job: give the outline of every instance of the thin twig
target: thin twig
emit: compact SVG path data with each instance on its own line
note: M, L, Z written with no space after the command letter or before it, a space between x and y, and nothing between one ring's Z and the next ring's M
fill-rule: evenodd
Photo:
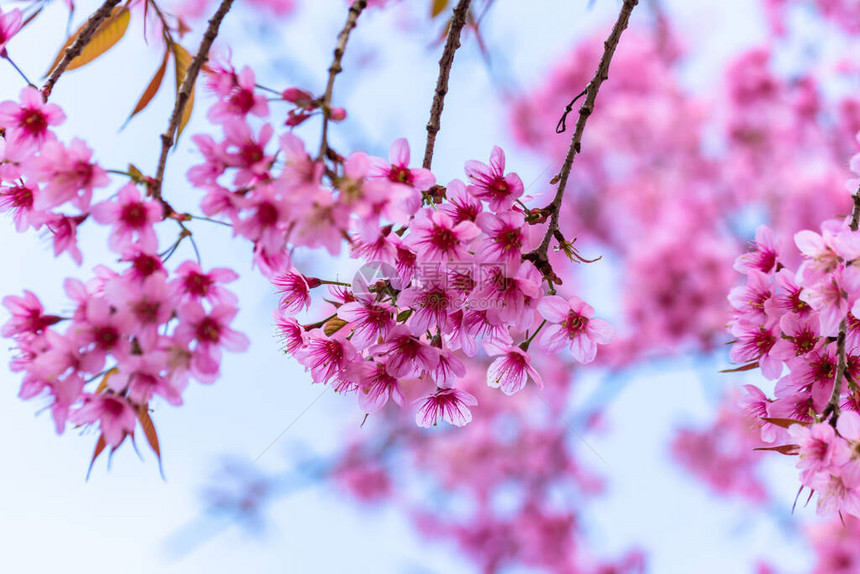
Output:
M608 38L604 43L604 51L595 74L585 89L585 99L579 110L579 114L568 152L559 175L558 189L552 202L543 210L551 213L544 239L536 249L522 257L526 260L531 261L545 277L552 281L556 279L548 260L548 249L551 240L559 230L559 219L562 201L575 156L581 151L581 142L587 121L594 109L597 96L602 83L608 79L609 68L623 31L627 28L630 16L639 0L624 0L619 16Z
M218 33L221 23L233 4L233 0L223 0L209 22L197 52L186 70L185 76L177 94L175 105L166 131L161 135L162 147L155 178L151 188L152 197L161 202L165 210L165 216L170 215L174 210L162 198L162 187L168 152L174 143L174 138L185 108L189 100L198 75L208 56L210 48Z
M831 416L830 422L835 425L840 413L840 407L839 403L842 392L842 384L847 368L846 346L847 328L847 319L843 319L840 324L839 331L837 338L837 365L834 380L834 386L827 405L822 413L822 420L826 419ZM848 228L856 232L860 226L860 188L853 195L853 207L851 221Z
M444 50L439 62L439 73L431 109L430 118L426 127L427 131L427 137L423 162L423 166L426 170L431 168L437 134L440 130L440 120L444 105L444 100L448 90L448 83L456 51L460 46L460 40L461 32L466 22L469 6L471 0L460 0L454 10Z
M91 15L74 42L65 49L63 57L57 65L52 71L41 91L43 99L47 101L51 94L56 83L72 61L78 56L89 43L100 25L110 15L112 11L122 0L106 0L99 9Z
M332 93L336 76L342 71L342 60L350 33L355 28L358 18L367 5L366 0L356 0L350 5L346 23L337 38L337 42L332 63L328 70L329 75L325 92L322 99L323 122L320 146L317 157L318 161L323 158L328 150L327 132L331 110Z

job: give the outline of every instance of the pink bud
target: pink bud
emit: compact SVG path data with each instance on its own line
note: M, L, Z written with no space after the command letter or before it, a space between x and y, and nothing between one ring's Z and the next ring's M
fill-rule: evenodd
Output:
M337 122L343 121L346 117L346 113L345 109L337 107L339 108L332 108L329 115L331 120Z
M306 91L296 88L288 88L282 92L282 99L289 102L297 104L309 101L313 98L310 93Z

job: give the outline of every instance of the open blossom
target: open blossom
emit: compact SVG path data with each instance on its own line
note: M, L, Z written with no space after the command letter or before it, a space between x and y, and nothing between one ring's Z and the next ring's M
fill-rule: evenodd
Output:
M280 308L284 313L293 314L297 313L309 307L311 303L310 290L312 283L314 288L320 284L319 279L308 278L301 274L295 267L291 267L288 271L277 274L272 278L272 282L278 289L282 296L279 303Z
M91 212L95 220L99 223L113 226L108 243L110 247L116 251L121 251L130 245L136 236L138 245L143 249L153 251L158 248L158 241L155 233L154 224L161 220L164 215L163 207L155 200L143 200L136 184L129 184L120 189L116 201L104 201L93 206Z
M487 236L482 242L477 255L482 260L502 262L514 268L518 267L524 251L528 248L529 237L533 227L525 224L525 219L523 213L510 211L496 215L484 212L479 215L476 220L477 224Z
M529 379L533 380L539 389L543 387L542 377L532 365L528 353L519 347L501 345L496 350L499 355L491 364L487 371L487 384L491 387L499 388L507 395L512 395L523 389Z
M793 425L789 429L789 433L799 446L799 456L797 465L801 470L801 480L807 485L811 487L816 476L823 472L827 472L846 463L849 458L849 453L844 441L836 435L835 429L829 423L818 423L809 426Z
M6 56L6 46L9 41L22 27L23 15L19 9L16 8L4 13L0 10L0 57Z
M229 325L239 310L235 306L223 304L216 305L208 313L199 302L191 302L179 308L178 313L180 323L174 332L177 339L186 343L195 342L191 360L191 371L198 380L205 383L211 382L216 378L220 365L222 347L230 352L240 352L246 350L250 343L247 336L232 329Z
M51 214L45 222L52 235L53 247L53 252L56 257L67 251L74 262L75 261L79 266L83 260L83 256L77 244L77 228L86 216L75 216L71 217L60 214Z
M591 362L596 356L597 345L609 343L614 334L613 328L605 321L593 318L594 309L576 296L566 300L558 296L543 297L537 308L539 312L548 322L541 333L540 344L548 352L555 352L569 345L575 359L584 364Z
M373 355L382 357L386 363L388 371L394 376L402 378L418 377L423 371L432 371L437 367L439 360L439 350L431 346L415 336L403 326L399 325L391 329L384 342L370 347L369 352Z
M213 305L222 304L234 305L238 302L236 295L222 286L223 283L230 283L238 279L238 274L233 270L226 268L212 268L208 273L204 273L199 264L193 261L185 261L175 270L176 278L171 283L171 287L175 289L180 298L185 301L205 299Z
M770 273L775 269L778 262L778 254L772 230L766 226L761 226L757 229L753 246L753 250L737 257L733 266L734 269L742 273L747 273L752 270L756 270L763 273Z
M38 229L44 222L45 215L44 213L34 209L34 188L26 184L15 184L13 185L0 187L0 212L11 212L17 232L24 232L29 226Z
M379 337L386 337L395 324L394 316L395 308L387 302L380 302L366 298L362 298L356 301L347 303L339 307L337 313L338 317L349 323L348 328L352 330L352 335L351 339L354 344L362 348L376 342Z
M351 370L358 355L353 345L340 330L332 335L328 336L318 331L314 331L308 334L306 346L302 349L298 359L310 372L315 383L325 383L333 382L339 384L345 382L351 374Z
M358 394L359 406L367 413L373 413L386 405L389 399L393 399L398 405L403 406L405 400L403 391L400 386L399 380L388 373L385 364L381 362L363 361L357 365L359 384Z
M221 99L211 107L207 115L210 120L216 123L220 123L233 118L239 118L251 114L261 117L267 117L269 113L268 103L264 95L255 93L256 80L253 70L246 65L240 72L229 74L229 79L225 82L215 82L220 85L225 85L220 91Z
M94 188L106 186L111 182L104 169L91 162L92 152L82 140L76 138L67 146L57 141L49 141L43 146L39 157L33 161L32 169L45 183L43 190L36 198L36 208L41 209L54 208L69 202L82 211L89 210Z
M375 161L370 175L385 178L394 183L408 185L420 191L426 191L435 184L435 178L429 170L421 168L410 168L410 148L408 142L405 138L399 138L392 143L387 164L383 161Z
M38 334L48 327L58 322L62 318L44 314L44 307L36 296L32 292L24 290L24 297L19 297L10 295L3 298L2 303L13 316L0 328L0 333L3 337L22 336L30 336Z
M478 198L489 203L490 210L496 212L502 211L513 206L515 200L522 196L524 189L523 183L517 174L513 173L505 174L505 155L503 150L495 145L490 156L490 164L487 165L475 160L467 161L465 165L465 170L472 184L468 188L470 192Z
M421 403L416 414L416 423L421 427L428 428L436 425L440 417L451 425L462 427L472 421L472 414L468 407L477 405L477 399L472 395L462 390L454 388L438 388L435 393L420 398Z
M43 102L42 98L38 90L33 87L25 87L20 94L20 104L10 101L0 103L0 128L6 129L6 139L12 144L18 146L31 144L38 147L53 135L48 128L59 125L65 120L65 115L58 105Z
M76 424L91 424L97 422L104 438L106 443L115 449L122 443L126 436L133 433L137 418L135 412L125 399L116 395L105 393L85 395L83 406L71 415L70 420Z
M443 260L462 261L467 259L467 245L482 232L473 222L463 221L455 224L449 216L441 212L426 208L419 211L411 226L411 232L404 241L417 252L418 257L427 261L438 261Z

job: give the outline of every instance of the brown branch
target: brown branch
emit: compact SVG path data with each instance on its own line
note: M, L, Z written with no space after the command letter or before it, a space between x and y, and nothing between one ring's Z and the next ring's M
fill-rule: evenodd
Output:
M585 89L585 99L579 110L578 118L568 152L559 175L558 187L552 203L540 211L551 214L544 239L536 249L523 256L523 259L531 261L550 282L551 287L553 282L560 283L548 262L548 250L551 240L559 230L559 220L562 201L575 156L580 153L583 134L587 121L594 109L597 96L602 83L608 79L609 67L623 31L627 28L630 16L639 0L624 0L623 6L608 38L604 43L604 51L595 74Z
M198 75L208 56L209 51L213 42L217 36L221 23L233 4L233 0L222 0L218 9L209 21L207 30L204 34L197 52L186 70L185 76L177 94L175 105L166 131L161 135L162 147L155 178L150 189L151 195L163 204L166 216L170 215L174 210L162 197L162 187L168 152L174 143L174 138L184 111L192 92Z
M444 50L439 62L440 68L431 109L430 118L426 127L427 131L427 137L423 162L424 169L431 169L436 137L440 129L440 120L444 105L444 100L448 90L448 83L456 51L460 46L461 31L465 25L470 4L470 0L460 0L454 10Z
M827 405L822 413L822 421L832 415L830 421L834 426L840 413L840 407L839 403L842 392L842 384L847 368L846 346L847 328L847 319L843 319L840 324L839 331L837 338L837 366L834 378L834 386ZM853 203L853 207L851 219L849 227L852 231L857 231L860 226L860 188L852 195Z
M63 57L57 65L51 72L50 76L42 88L41 93L44 101L48 100L56 83L72 61L77 57L90 42L95 33L104 20L109 17L112 11L122 0L106 0L103 5L90 16L87 22L78 35L74 42L65 49Z
M334 51L333 61L328 70L328 80L325 92L322 98L321 106L323 113L323 122L320 148L317 157L318 161L323 158L328 150L327 132L329 120L334 82L336 77L342 70L342 60L351 31L355 28L358 18L367 5L367 0L354 0L350 6L346 23L337 38L337 44Z

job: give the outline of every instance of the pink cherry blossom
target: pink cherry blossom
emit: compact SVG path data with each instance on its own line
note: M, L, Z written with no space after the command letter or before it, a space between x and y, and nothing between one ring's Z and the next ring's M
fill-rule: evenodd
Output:
M584 364L594 360L598 344L608 344L614 335L614 331L610 325L601 319L593 319L594 309L576 296L566 299L556 296L543 297L537 307L538 311L548 322L541 333L540 342L542 348L548 352L557 351L569 345L575 359Z
M230 89L221 94L221 100L211 107L207 115L210 120L216 123L221 123L229 119L243 117L250 114L260 117L267 117L269 113L268 103L264 95L255 93L256 80L253 70L246 66L237 74L233 75Z
M6 56L6 46L9 41L22 27L23 13L16 8L4 13L0 10L0 57Z
M522 196L524 189L521 179L514 173L505 174L505 155L503 150L495 145L490 156L490 164L488 165L472 160L466 162L465 169L472 184L468 187L469 191L478 198L489 203L490 211L499 212L508 209L513 205L515 200Z
M0 334L4 337L22 336L27 337L39 334L45 329L61 320L58 316L44 315L44 307L37 297L32 292L25 290L23 298L10 295L3 298L2 304L13 316L0 328Z
M127 401L120 396L104 393L96 394L89 394L84 397L84 405L70 416L70 421L76 424L91 424L97 422L106 443L116 449L123 441L127 435L132 434L136 425L137 418L134 411Z
M808 426L792 425L789 429L790 435L799 446L799 457L797 465L801 472L801 479L804 484L812 486L818 475L829 471L846 463L850 456L845 444L836 434L834 428L826 423L819 423Z
M756 270L763 273L768 274L775 270L778 262L778 254L772 230L766 226L762 226L757 229L754 242L752 244L753 250L738 257L735 261L733 268L742 273L747 273L752 270Z
M416 423L421 427L428 428L436 425L440 417L450 424L459 427L464 426L472 421L472 414L468 407L477 405L477 399L472 395L462 390L454 388L438 388L435 393L418 400L422 402L416 414Z
M180 298L184 301L204 299L214 306L220 304L234 305L238 302L236 295L220 284L235 282L239 276L235 271L227 268L214 268L205 274L199 264L193 261L185 261L177 267L175 272L176 278L171 283L171 287L175 289Z
M55 137L48 128L62 124L65 119L65 115L59 106L43 102L42 96L35 87L25 87L20 94L20 104L9 101L0 103L0 128L5 128L7 141L16 146L27 146L32 145L38 149L47 139ZM2 23L0 23L0 52L3 48L2 33Z
M91 162L92 152L82 140L75 138L67 147L56 141L49 141L45 143L38 158L32 161L32 170L46 183L42 191L36 198L35 206L39 209L47 209L57 207L67 202L72 202L74 206L83 211L88 210L91 202L93 189L106 186L110 181L104 169Z
M291 267L288 271L275 275L271 281L282 295L279 304L281 311L288 314L295 314L309 307L311 303L310 290L312 284L314 288L320 285L319 279L308 278L301 274L295 267Z
M402 184L413 187L420 191L426 191L435 184L435 178L429 170L421 168L410 168L410 148L408 142L405 138L399 138L392 143L389 153L388 163L381 161L375 161L371 175L385 178L394 183Z
M449 260L458 261L465 260L467 255L467 244L481 233L480 229L473 223L469 221L463 221L456 223L446 214L425 208L419 211L411 227L411 234L404 240L406 244L415 250L419 258L429 261Z
M198 380L205 383L212 382L219 372L222 348L232 352L240 352L246 350L250 343L247 336L232 329L229 325L239 310L235 306L224 304L215 305L208 313L198 301L184 304L178 311L180 323L176 328L175 335L180 342L195 342L191 360L191 371Z
M158 246L158 241L153 225L165 217L162 205L153 200L143 200L136 184L128 184L119 190L116 201L107 201L96 204L92 207L91 214L96 221L104 225L111 225L112 229L108 244L113 249L120 252L133 243L135 237L140 248L146 250L156 250Z
M535 382L538 388L543 388L543 380L537 370L532 366L529 354L519 347L507 346L498 346L498 357L492 362L487 371L487 383L490 387L499 388L507 395L513 395L524 388L529 379Z

